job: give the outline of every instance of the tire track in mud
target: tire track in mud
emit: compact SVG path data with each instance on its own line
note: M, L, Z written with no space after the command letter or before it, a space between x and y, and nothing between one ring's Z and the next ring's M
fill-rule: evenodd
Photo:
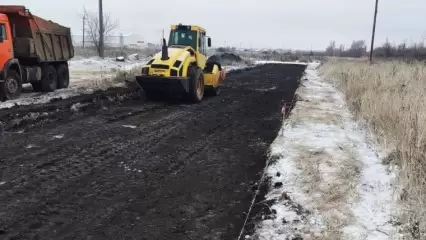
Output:
M99 155L105 158L114 157L117 152L125 147L125 144L121 144L115 134L111 134L107 141L101 141L90 147L91 151L86 151L83 146L81 147L82 151L77 154L73 154L67 161L72 170L75 170L70 172L78 172L80 175L71 174L53 175L45 176L44 172L49 172L53 173L58 172L68 172L66 166L61 166L57 170L57 163L65 161L68 151L60 146L57 146L56 151L51 151L45 150L45 155L37 154L36 157L40 158L46 157L52 154L60 154L59 158L52 159L38 164L33 164L27 173L20 172L19 174L25 174L12 181L7 181L10 183L26 181L24 182L30 182L33 186L26 185L24 189L20 188L8 195L12 197L15 197L34 187L44 187L39 184L52 185L56 186L53 189L49 188L47 195L56 194L55 189L58 188L65 188L61 184L66 182L68 180L80 176L80 177L93 174L89 169L97 168L102 164L109 165L111 162L100 161ZM164 137L176 128L178 126L174 126L166 131L155 131L158 129L164 128L169 123L163 123L164 119L160 119L160 121L148 124L149 125L142 129L149 129L152 131L144 136L149 140L154 134L158 138ZM106 130L101 128L101 129L94 132L88 137L98 139L102 138L96 134ZM180 116L180 114L174 114L165 118L170 121ZM14 211L25 206L21 201L20 206L13 208ZM4 199L7 201L7 197L0 195ZM146 151L148 147L146 147L141 150ZM25 156L30 159L34 156ZM48 181L42 178L49 177ZM86 137L79 140L85 141ZM33 179L39 179L39 181L33 181ZM60 183L55 184L55 180ZM144 145L145 141L140 144ZM45 199L46 195L43 196Z
M4 159L0 159L0 181L6 181L0 188L0 238L31 239L137 239L232 239L236 237L245 217L243 213L247 208L252 197L251 184L258 180L266 159L266 148L273 140L281 124L280 110L282 102L291 101L303 69L281 65L265 65L230 75L221 96L207 99L200 104L140 103L131 98L118 103L111 102L106 110L96 104L84 109L76 116L69 116L61 120L29 127L27 135L13 135L3 137L0 147L0 151L4 153ZM24 138L38 144L38 148L20 149ZM52 143L50 135L64 133L64 138ZM134 129L122 128L124 124L138 126ZM58 105L67 105L59 100Z

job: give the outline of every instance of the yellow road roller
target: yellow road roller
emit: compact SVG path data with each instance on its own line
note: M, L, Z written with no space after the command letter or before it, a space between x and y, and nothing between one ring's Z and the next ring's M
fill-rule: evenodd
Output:
M220 84L225 80L226 70L214 57L207 59L207 48L211 46L211 38L206 35L206 30L199 26L178 24L171 26L168 43L163 39L162 50L144 65L140 75L136 76L136 80L141 90L149 100L166 95L176 95L183 96L193 102L200 102L206 94L216 96L220 94Z

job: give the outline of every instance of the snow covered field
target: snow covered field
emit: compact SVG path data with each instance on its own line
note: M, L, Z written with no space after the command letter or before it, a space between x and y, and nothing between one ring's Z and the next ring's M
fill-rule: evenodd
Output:
M271 210L273 216L266 216L259 224L254 235L246 238L264 240L313 239L367 239L372 240L393 239L391 220L392 186L394 175L380 161L387 155L374 145L373 136L356 123L347 107L342 94L331 85L319 77L316 70L317 64L308 64L305 78L297 92L300 98L288 119L284 122L279 134L270 149L270 165L265 172L271 179L272 190L267 194L265 203Z
M301 62L297 61L293 62L274 61L266 60L257 60L253 62L256 64L298 64L307 65L308 63ZM315 62L311 64L318 65L319 65L319 62Z
M118 62L113 59L105 59L103 60L96 57L94 58L85 58L75 59L72 61L70 61L71 87L77 87L86 86L89 82L113 77L116 75L117 71L128 71L133 68L138 67L146 63L150 58L143 58L139 60L134 60L123 62Z

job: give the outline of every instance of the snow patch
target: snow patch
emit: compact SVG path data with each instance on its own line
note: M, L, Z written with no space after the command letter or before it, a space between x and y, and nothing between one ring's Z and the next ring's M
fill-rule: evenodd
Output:
M272 87L268 88L261 88L255 89L256 91L265 92L272 91L276 89L276 87Z
M126 172L133 172L142 173L142 170L140 169L133 168L131 167L132 163L135 164L136 162L136 160L135 160L131 163L120 162L119 165L121 167L123 167Z
M243 69L249 67L246 65L228 65L224 66L227 72L231 72L236 70Z
M282 128L270 149L270 164L266 171L271 180L271 186L277 186L266 195L266 201L275 203L270 206L274 215L271 219L261 221L253 239L348 239L391 239L392 229L391 221L392 181L395 176L383 165L374 144L368 141L368 133L357 124L347 107L343 95L330 84L323 81L316 72L319 62L308 64L306 72L306 79L296 93L302 98L297 103L290 116L283 124Z
M60 139L64 138L64 134L59 134L61 135L56 135L52 137L55 139Z
M88 94L93 93L93 89L60 89L53 92L45 93L39 93L33 92L27 93L23 93L20 98L0 103L0 109L4 108L8 108L12 107L16 105L24 105L39 104L48 102L52 100L53 99L64 99L83 94Z
M276 61L268 60L259 60L254 62L256 65L267 64L291 64L304 65L304 66L308 65L308 63L300 62L295 61L295 62Z
M118 61L114 58L108 58L102 59L98 57L92 57L90 58L76 58L70 61L69 60L69 65L71 72L73 71L90 70L88 71L99 70L129 70L146 62L151 58L143 58L139 60L134 58L135 57L130 57L128 61L122 62Z
M76 103L74 104L69 108L73 111L76 112L77 112L83 107L87 106L89 104L87 103L84 104L80 103Z
M137 128L137 126L131 125L123 125L121 126L125 128L129 128L133 129Z
M35 148L38 146L34 144L28 144L26 147L26 149L30 149Z

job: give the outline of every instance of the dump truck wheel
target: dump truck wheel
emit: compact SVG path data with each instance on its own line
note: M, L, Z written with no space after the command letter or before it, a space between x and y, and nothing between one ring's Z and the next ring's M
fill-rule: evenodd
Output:
M64 64L60 64L57 70L58 79L57 84L57 88L60 89L67 88L69 85L70 79L68 66Z
M56 70L52 65L48 65L43 68L43 76L41 82L41 90L44 92L52 92L56 90L57 88L58 79L58 75Z
M190 78L189 87L189 99L193 102L199 102L203 99L204 93L204 80L202 71L199 67L195 66L191 66L190 65L188 74Z
M5 100L10 100L18 98L20 96L22 89L22 84L21 79L17 71L10 69L7 73L7 75L3 83L0 84L0 100L4 101Z

